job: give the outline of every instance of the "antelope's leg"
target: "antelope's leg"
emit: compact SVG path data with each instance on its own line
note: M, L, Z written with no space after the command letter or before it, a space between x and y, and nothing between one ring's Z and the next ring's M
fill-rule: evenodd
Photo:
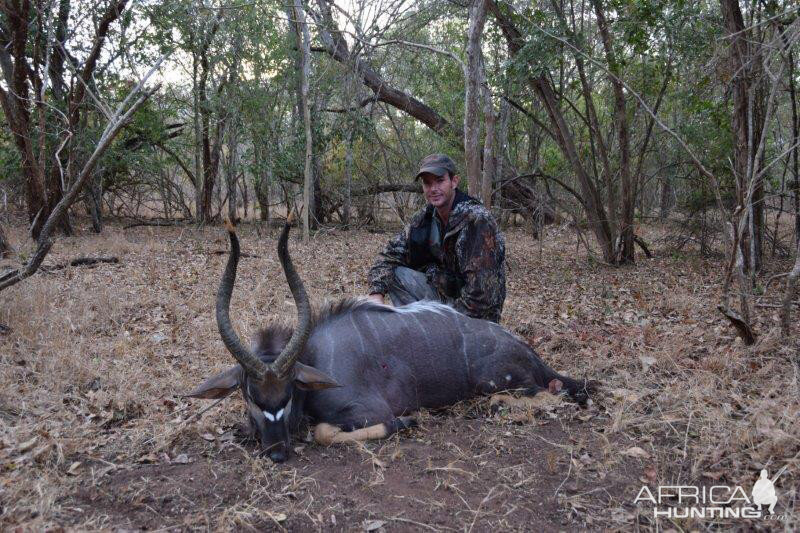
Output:
M412 427L416 425L416 420L412 417L400 417L395 418L388 422L381 423L351 431L345 431L338 427L327 423L323 423L317 424L314 430L314 438L317 443L328 446L334 444L353 442L361 442L369 440L376 440L385 438L395 433L400 430Z

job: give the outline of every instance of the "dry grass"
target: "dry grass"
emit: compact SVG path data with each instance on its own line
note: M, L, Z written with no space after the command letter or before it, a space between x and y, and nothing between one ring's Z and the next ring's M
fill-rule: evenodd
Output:
M106 499L155 512L152 524L188 528L372 527L477 530L500 527L525 529L515 516L543 516L552 527L712 527L712 520L657 524L631 503L641 484L739 484L751 488L759 468L789 467L778 484L781 512L794 512L797 523L800 436L797 325L791 343L778 338L775 309L758 308L759 344L745 348L713 307L718 298L720 263L689 254L675 258L664 252L633 267L613 269L589 263L567 231L551 231L542 250L519 230L508 233L509 288L503 324L527 337L548 362L567 374L592 377L605 383L593 408L583 411L556 403L526 414L509 409L492 418L487 400L468 401L442 413L421 413L421 430L355 450L325 450L301 441L298 459L280 468L256 456L234 431L240 417L238 398L196 417L209 404L175 397L230 362L217 336L213 316L213 297L227 241L218 229L140 228L126 231L110 226L103 235L60 240L48 262L59 262L82 255L118 255L120 264L42 273L2 293L0 320L14 330L0 339L0 525L39 529L64 523L80 529L140 526L135 517L106 504L89 505L81 495L96 484L103 491L120 490ZM290 246L313 299L364 294L367 268L389 234L327 232L306 244L293 240ZM232 311L240 334L250 335L260 324L293 316L293 305L274 254L275 235L259 237L246 228L241 231L244 251L260 256L242 260ZM176 483L176 491L195 491L195 505L153 500L157 483ZM214 497L201 481L234 471L232 487ZM162 468L166 482L140 475L145 465ZM541 512L528 500L546 497L550 510ZM190 509L177 520L169 509L178 504ZM431 485L424 494L415 488L418 478ZM778 299L774 283L762 300ZM335 471L337 460L351 466ZM775 273L789 267L775 263Z

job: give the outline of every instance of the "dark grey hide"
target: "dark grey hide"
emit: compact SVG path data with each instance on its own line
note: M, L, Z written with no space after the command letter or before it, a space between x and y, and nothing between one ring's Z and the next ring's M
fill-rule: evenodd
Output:
M524 341L495 323L468 317L443 304L431 302L418 302L396 308L363 301L345 301L319 318L299 360L333 378L341 387L306 392L295 389L292 411L303 409L315 423L326 422L347 431L385 422L389 434L407 425L397 418L423 407L434 408L450 405L474 396L512 389L523 389L526 394L533 394L547 388L551 380L558 379L575 400L582 403L586 400L585 383L560 375L546 365ZM267 330L262 333L256 352L263 357L278 352L280 348ZM264 343L274 344L265 350Z

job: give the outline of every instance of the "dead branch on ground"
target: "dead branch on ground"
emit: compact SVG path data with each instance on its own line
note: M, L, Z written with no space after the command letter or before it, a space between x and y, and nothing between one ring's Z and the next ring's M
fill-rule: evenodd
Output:
M30 259L22 266L7 273L0 277L0 290L10 287L31 276L38 270L53 244L51 234L57 223L75 201L93 174L95 166L124 126L129 122L134 114L160 86L160 84L140 94L144 88L146 82L158 68L166 56L162 56L119 106L114 114L110 119L98 142L94 151L83 167L75 181L50 214L44 224L36 241L37 247Z
M119 263L119 259L116 257L110 256L112 257L80 257L67 262L54 265L44 265L39 268L43 271L50 272L64 269L68 267L83 266L93 266L99 264L115 264Z

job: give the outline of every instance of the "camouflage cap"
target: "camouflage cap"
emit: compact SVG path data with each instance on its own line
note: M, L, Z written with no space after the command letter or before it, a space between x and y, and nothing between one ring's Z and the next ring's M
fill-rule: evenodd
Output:
M416 175L415 180L423 174L429 173L438 176L442 176L447 172L451 177L455 175L456 171L455 165L451 158L443 154L432 154L422 159L420 163L420 169Z

